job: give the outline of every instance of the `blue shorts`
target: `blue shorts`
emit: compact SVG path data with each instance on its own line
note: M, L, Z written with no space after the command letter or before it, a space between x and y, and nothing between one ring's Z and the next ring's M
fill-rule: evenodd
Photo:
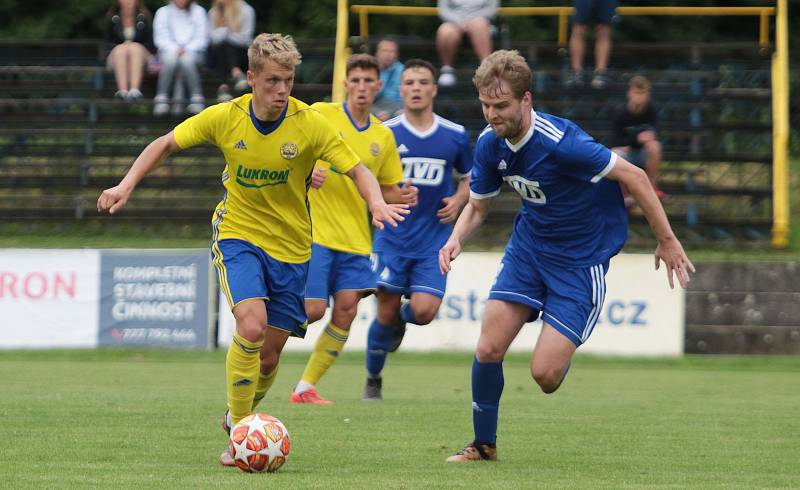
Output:
M618 5L618 0L574 0L575 14L575 23L588 25L591 24L612 24L616 19L616 8Z
M212 242L212 260L217 269L220 286L232 310L238 304L245 300L262 299L266 301L267 321L269 326L286 331L295 336L303 338L306 332L307 322L303 296L308 270L308 262L296 264L278 261L253 244L239 239L224 239Z
M605 295L605 274L608 269L609 262L585 268L566 268L543 264L531 256L519 257L507 252L504 256L496 279L490 291L489 299L507 301L524 304L536 310L528 321L534 321L542 311L542 320L551 325L577 346L587 341L598 319Z
M370 258L365 255L336 251L315 243L312 246L312 256L310 262L308 278L305 289L305 299L323 299L327 302L330 296L342 290L361 291L370 295L376 288L376 278L371 265Z
M411 258L389 252L375 252L374 268L378 276L377 284L378 288L392 294L402 294L409 295L415 292L420 292L443 298L446 288L447 276L441 273L438 263L438 255L434 255L424 258Z

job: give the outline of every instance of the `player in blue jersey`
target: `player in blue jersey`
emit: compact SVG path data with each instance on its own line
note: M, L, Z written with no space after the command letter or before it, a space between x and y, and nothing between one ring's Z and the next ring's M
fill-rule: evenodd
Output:
M656 268L664 261L670 286L674 288L673 273L684 288L694 269L674 233L645 172L599 144L569 120L532 110L531 73L526 61L515 51L496 51L482 62L473 79L488 125L476 142L470 199L439 255L441 271L447 273L469 235L482 223L488 213L490 198L498 194L504 180L521 196L522 205L486 305L472 371L473 442L446 460L460 462L497 459L496 438L499 402L503 388L502 359L523 325L542 315L543 327L532 353L531 374L544 393L554 393L565 378L575 350L590 337L602 306L609 260L620 250L627 236L627 218L619 183L624 184L642 209L658 241L655 253Z
M437 92L435 68L425 60L414 59L406 61L402 74L400 92L404 104L403 114L385 123L393 131L405 176L419 189L417 208L400 227L375 233L373 245L374 257L373 266L378 276L378 315L369 328L366 364L368 375L364 395L364 400L380 400L382 383L381 373L388 353L399 347L407 322L424 326L434 319L445 292L446 276L439 271L437 252L447 240L457 216L469 197L469 172L473 163L469 137L464 127L442 118L433 112L433 100ZM402 295L410 296L410 302L402 303ZM454 174L459 180L458 188L454 190Z

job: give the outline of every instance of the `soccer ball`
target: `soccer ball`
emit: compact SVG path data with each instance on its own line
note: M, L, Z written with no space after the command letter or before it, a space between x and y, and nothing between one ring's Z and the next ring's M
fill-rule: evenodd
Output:
M235 425L231 433L229 442L234 461L237 467L246 472L275 472L285 463L289 455L291 444L289 434L283 423L278 419L265 413L257 413L248 416Z

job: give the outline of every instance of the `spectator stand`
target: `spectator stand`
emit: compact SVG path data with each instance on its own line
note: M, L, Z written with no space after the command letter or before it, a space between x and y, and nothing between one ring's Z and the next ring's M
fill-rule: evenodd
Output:
M780 132L780 104L775 103L775 64L759 35L759 41L734 43L615 44L611 87L604 91L565 90L561 83L566 64L558 42L535 45L511 42L509 46L523 53L535 69L534 94L535 108L574 119L602 142L609 138L611 110L623 101L628 77L642 73L653 82L653 97L661 118L660 138L665 149L660 184L671 198L664 203L680 235L695 244L734 243L738 246L763 246L778 223L780 182L785 179L777 163L781 151L772 134ZM99 191L116 183L146 143L174 127L182 118L154 119L151 114L155 79L145 81L143 102L129 103L113 99L114 77L103 68L104 44L101 40L5 41L0 41L0 207L11 220L103 220L93 209ZM224 165L218 151L210 148L196 148L173 157L144 182L130 206L114 220L143 221L169 218L190 222L206 222L221 193L219 179ZM298 72L294 95L309 102L327 99L331 91L334 46L330 40L306 40L299 45L305 59ZM473 136L485 125L470 80L474 66L461 66L461 83L437 96L437 112L466 126ZM518 203L515 195L506 190L499 198L481 243L486 246L500 243L510 228ZM437 59L431 39L400 38L404 58ZM650 245L652 239L640 214L631 216L631 242ZM216 86L206 77L204 92L210 105ZM371 37L356 37L355 50L370 47Z
M13 222L57 220L103 220L94 209L96 199L102 189L115 185L145 145L172 128L186 116L155 119L152 115L152 97L155 92L155 78L146 79L143 89L146 99L133 103L114 99L115 84L112 75L104 66L104 41L90 40L0 41L0 123L0 209ZM125 211L113 219L132 221L170 219L206 222L222 193L220 178L225 164L218 150L207 146L178 153L142 182L140 190ZM324 42L309 40L301 44L305 60L298 71L294 95L303 100L322 100L330 94L332 47ZM216 87L212 77L205 77L204 92L212 105Z

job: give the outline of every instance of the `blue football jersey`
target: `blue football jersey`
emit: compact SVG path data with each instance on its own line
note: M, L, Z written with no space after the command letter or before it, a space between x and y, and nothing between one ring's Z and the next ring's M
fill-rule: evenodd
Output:
M527 134L516 145L498 136L488 126L477 139L471 182L471 198L480 199L498 195L504 180L522 197L522 207L516 218L508 250L522 254L529 253L546 262L565 267L586 267L602 263L620 251L627 237L627 216L620 187L617 182L602 178L614 167L616 156L609 149L597 143L573 122L544 113L532 111L532 125Z
M455 190L453 175L466 176L471 171L473 158L469 137L464 127L434 114L434 125L424 132L417 131L402 115L383 123L393 131L403 166L405 181L409 180L419 189L418 204L396 228L390 227L375 232L373 250L381 252L390 252L410 257L424 257L437 252L447 242L453 226L442 224L435 213L444 206L442 199L452 195Z

